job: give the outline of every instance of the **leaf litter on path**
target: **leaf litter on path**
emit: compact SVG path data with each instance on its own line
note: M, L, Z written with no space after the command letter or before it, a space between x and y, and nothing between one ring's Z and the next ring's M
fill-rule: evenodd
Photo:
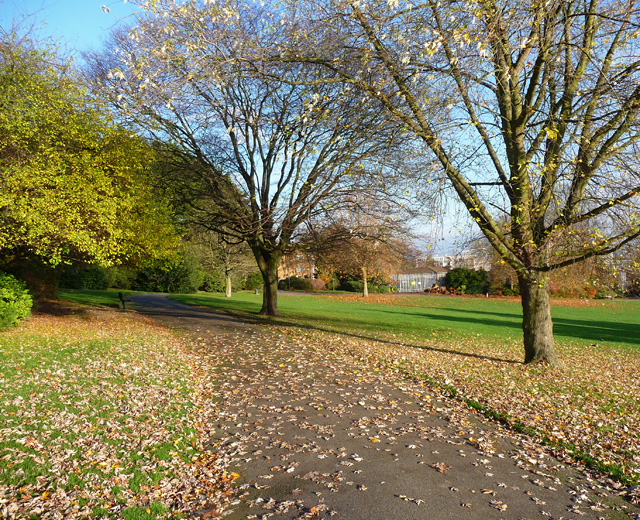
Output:
M318 333L274 326L275 333L252 331L221 337L211 332L197 354L217 359L218 367L214 377L221 382L216 392L221 404L216 439L238 473L239 502L230 510L229 518L348 518L352 520L375 518L424 519L424 504L445 516L471 508L470 518L503 518L505 513L518 517L597 518L619 511L625 518L637 514L596 479L580 474L552 457L532 439L496 427L471 412L466 406L381 364L370 345L337 335Z

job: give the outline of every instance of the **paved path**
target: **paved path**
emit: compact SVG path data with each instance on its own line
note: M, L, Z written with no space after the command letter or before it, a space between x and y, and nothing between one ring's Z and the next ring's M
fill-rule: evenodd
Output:
M561 464L529 440L506 433L463 407L422 387L365 364L326 345L296 339L223 316L191 308L159 296L132 296L137 310L165 324L180 327L194 335L218 385L220 404L219 424L214 425L216 448L231 454L232 468L242 476L237 480L240 496L228 518L232 520L250 519L334 518L348 520L502 519L554 519L640 518L638 509L601 487L599 483Z

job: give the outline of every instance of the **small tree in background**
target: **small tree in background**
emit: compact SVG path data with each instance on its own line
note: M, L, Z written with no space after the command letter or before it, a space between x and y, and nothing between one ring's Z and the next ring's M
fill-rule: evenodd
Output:
M314 244L313 251L319 269L328 273L348 276L362 280L362 293L365 298L369 293L369 281L376 278L384 282L390 282L392 274L398 271L409 249L406 238L408 235L407 226L411 213L400 207L377 198L375 194L363 192L350 198L347 210L334 214L329 222L325 221L310 232L314 240L306 239Z
M250 248L245 242L233 242L228 234L199 229L189 233L189 247L192 252L199 260L206 273L220 272L224 280L224 287L223 291L228 298L232 296L233 278L244 280L248 274L255 272L256 268L256 263Z

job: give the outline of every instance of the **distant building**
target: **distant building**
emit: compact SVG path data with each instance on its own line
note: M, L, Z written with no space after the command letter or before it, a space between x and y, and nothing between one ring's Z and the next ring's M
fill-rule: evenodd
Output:
M436 256L432 257L432 261L439 267L445 267L450 269L457 268L464 268L478 270L482 269L488 271L491 267L490 262L485 258L472 251L466 250L452 255Z
M419 267L395 274L392 277L395 283L398 292L422 292L426 289L430 289L435 284L443 287L448 269L441 267Z
M313 256L307 253L298 251L284 255L278 267L278 279L281 280L291 277L295 277L313 279L315 275L315 264Z

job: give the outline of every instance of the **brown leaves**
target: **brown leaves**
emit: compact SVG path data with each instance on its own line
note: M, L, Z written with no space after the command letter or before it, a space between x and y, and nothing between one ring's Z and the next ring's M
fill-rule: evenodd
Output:
M421 499L418 499L410 497L403 495L397 495L397 498L413 503L417 505L420 505L425 503L425 501Z
M191 372L200 363L167 331L133 315L104 310L89 309L81 316L35 316L19 330L0 336L1 371L0 392L9 398L9 408L0 400L0 449L4 455L0 461L0 470L10 470L11 482L0 481L0 497L9 503L5 508L0 501L0 516L19 517L35 516L72 518L85 517L96 507L118 516L130 508L141 508L154 518L165 515L151 506L155 502L176 512L203 509L220 512L233 497L226 495L230 481L221 475L225 459L201 447L214 411L211 406L209 382ZM32 476L19 469L24 463L29 465ZM4 451L7 442L19 448Z
M451 467L442 462L440 462L431 464L429 466L435 469L439 472L443 474L447 474L448 471Z
M507 510L508 508L507 504L497 500L491 500L489 505L493 508L503 512Z

